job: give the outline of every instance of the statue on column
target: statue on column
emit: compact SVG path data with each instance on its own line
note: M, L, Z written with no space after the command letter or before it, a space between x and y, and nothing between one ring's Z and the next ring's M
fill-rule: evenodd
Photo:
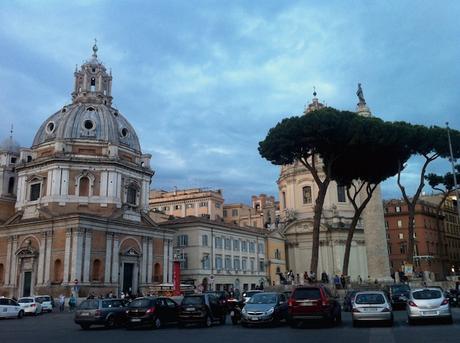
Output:
M359 101L358 106L361 105L366 105L365 99L364 98L363 91L361 85L361 83L358 83L358 89L356 93L357 97L358 95Z

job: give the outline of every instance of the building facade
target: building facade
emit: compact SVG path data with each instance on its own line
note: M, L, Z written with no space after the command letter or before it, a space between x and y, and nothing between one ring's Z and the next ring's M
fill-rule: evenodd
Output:
M310 269L314 208L318 189L311 173L297 160L293 164L282 166L278 182L280 205L280 219L283 234L286 238L288 267L295 273L302 275ZM381 242L385 242L385 234L383 208L381 201L380 188L378 187L363 213L356 229L352 243L348 274L352 279L367 278L382 280L390 278L387 248ZM341 275L346 241L351 220L354 210L346 195L346 189L331 181L325 198L321 223L318 273L325 272L330 275ZM318 101L315 91L313 100L304 111L304 116L325 106ZM371 116L370 110L363 101L358 104L357 113L364 116ZM320 178L323 178L321 160L316 162Z
M149 204L151 212L161 212L176 217L184 217L188 216L205 217L213 220L217 220L223 218L223 207L224 199L221 190L212 190L197 188L192 189L176 190L170 192L155 190L150 191Z
M2 185L14 183L14 192L8 187L6 195L2 189L2 199L15 197L14 209L0 226L0 295L25 296L32 294L50 294L56 296L62 293L69 294L71 290L78 291L81 297L91 292L98 294L127 292L138 293L153 284L172 280L172 268L173 231L160 227L148 217L149 187L153 174L150 164L150 155L142 153L136 132L126 119L112 104L112 76L98 59L96 44L91 58L76 70L72 103L63 107L44 121L35 136L31 148L25 149L9 149L6 161L2 156Z
M279 213L279 204L273 196L268 196L264 194L260 194L259 196L251 196L251 206L239 203L233 204L224 204L223 215L224 221L242 226L249 226L263 228L270 228L276 223Z

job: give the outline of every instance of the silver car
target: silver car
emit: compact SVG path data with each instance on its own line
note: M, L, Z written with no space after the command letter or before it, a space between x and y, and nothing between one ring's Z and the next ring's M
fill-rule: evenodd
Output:
M242 294L242 300L245 302L243 303L247 303L251 297L255 294L263 292L260 290L251 290L249 291L244 291Z
M414 324L415 320L426 319L437 319L444 320L449 323L452 323L452 315L448 299L439 288L425 288L423 289L418 289L412 290L406 306L409 324Z
M365 291L365 292L357 292L352 303L352 311L353 326L357 326L358 323L362 321L382 321L391 327L393 324L393 315L391 303L383 291Z

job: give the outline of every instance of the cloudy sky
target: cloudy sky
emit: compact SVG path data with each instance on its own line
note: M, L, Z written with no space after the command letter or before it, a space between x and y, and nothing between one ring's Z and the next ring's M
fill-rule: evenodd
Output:
M30 146L37 129L46 118L70 101L75 66L90 56L94 37L98 39L99 57L113 72L114 105L126 116L137 130L144 151L152 154L156 173L151 187L164 189L198 187L222 188L227 202L250 202L250 195L263 193L277 195L276 180L280 170L258 156L257 146L269 129L284 117L301 113L310 100L313 86L317 88L319 99L338 109L354 110L357 102L355 94L358 82L362 82L366 100L374 114L386 120L402 120L429 125L443 125L448 120L453 128L460 128L459 92L460 88L460 1L323 1L145 1L72 1L20 1L0 0L0 137L7 137L10 123L14 124L16 139L24 146ZM413 159L406 169L404 182L414 185L419 161ZM399 196L395 181L390 179L383 184L384 198ZM445 163L436 163L436 170L446 172L448 167Z

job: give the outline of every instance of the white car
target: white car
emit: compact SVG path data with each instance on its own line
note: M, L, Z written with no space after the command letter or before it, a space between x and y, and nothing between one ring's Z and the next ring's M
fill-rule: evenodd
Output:
M24 297L19 299L18 302L21 307L24 311L24 314L38 315L42 313L42 307L40 303L37 299L37 297L32 296L30 297Z
M426 288L422 289L418 289L412 290L406 306L409 324L414 324L415 320L432 319L444 320L451 325L453 321L449 300L439 288Z
M40 295L36 297L38 302L40 302L42 307L42 311L45 312L52 312L53 308L53 299L51 296L47 295Z
M21 319L24 315L24 311L18 303L12 299L2 297L1 299L0 297L0 318L17 318Z

